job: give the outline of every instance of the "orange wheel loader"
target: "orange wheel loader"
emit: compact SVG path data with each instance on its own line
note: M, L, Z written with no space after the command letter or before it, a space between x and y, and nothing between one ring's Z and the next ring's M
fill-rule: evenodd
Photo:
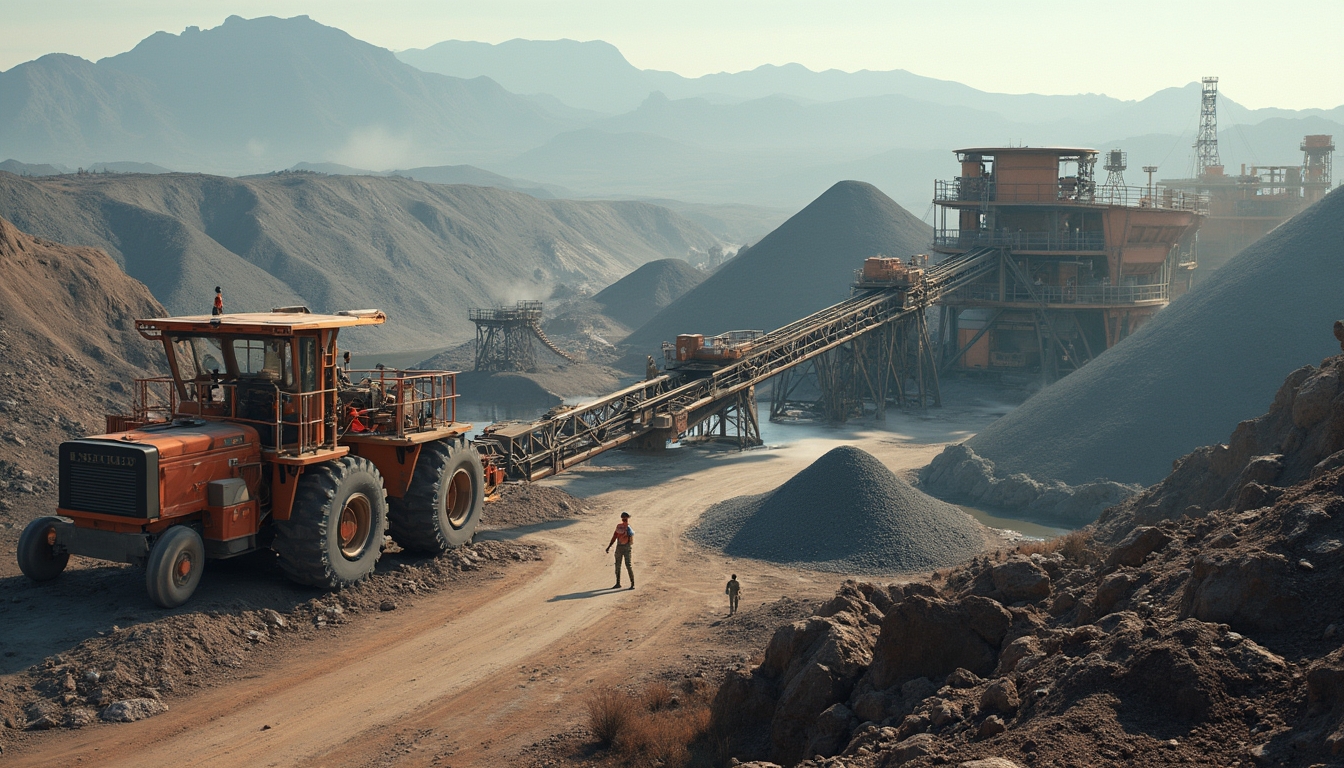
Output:
M149 597L162 608L186 603L198 585L206 562L269 548L285 574L302 584L336 589L362 580L373 571L388 531L405 550L437 554L472 540L486 495L503 475L465 438L472 425L456 421L455 373L443 371L348 370L338 366L337 334L342 327L383 324L386 316L376 309L314 315L302 306L257 313L137 320L141 336L162 342L171 376L138 380L131 414L107 416L107 432L60 445L58 514L34 520L21 534L17 555L22 572L38 582L57 578L72 554L144 566Z

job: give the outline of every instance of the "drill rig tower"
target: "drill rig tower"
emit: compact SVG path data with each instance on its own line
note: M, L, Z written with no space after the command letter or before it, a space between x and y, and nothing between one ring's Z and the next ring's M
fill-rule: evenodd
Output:
M1219 155L1216 107L1218 77L1203 77L1202 82L1202 99L1199 131L1194 145L1195 153L1195 179L1210 173L1221 175L1222 165Z

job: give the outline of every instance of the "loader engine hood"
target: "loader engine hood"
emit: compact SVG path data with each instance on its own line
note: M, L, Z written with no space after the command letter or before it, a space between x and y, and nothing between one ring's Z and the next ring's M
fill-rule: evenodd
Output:
M59 453L59 508L64 511L92 513L130 518L157 520L161 514L160 465L183 461L194 455L257 444L256 430L236 424L193 420L179 420L132 430L62 442Z

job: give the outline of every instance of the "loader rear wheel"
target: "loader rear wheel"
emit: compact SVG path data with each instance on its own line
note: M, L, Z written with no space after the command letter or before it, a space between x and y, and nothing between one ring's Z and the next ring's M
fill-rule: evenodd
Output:
M484 473L480 455L466 439L428 443L422 448L409 489L402 499L389 499L389 523L393 539L403 548L411 551L438 554L470 542L478 525L484 502Z
M34 520L26 526L20 537L17 548L18 565L23 573L31 579L37 582L49 581L57 577L65 568L69 559L69 553L57 553L54 546L55 532L54 524L62 522L58 517L45 516Z
M175 608L187 602L199 584L205 560L203 541L201 537L194 529L180 525L169 528L161 535L151 551L146 566L146 585L149 596L154 603L163 608Z
M298 583L325 588L338 588L359 582L372 573L379 558L387 523L387 506L383 480L375 466L365 458L346 456L339 460L307 468L301 476L289 520L274 522L275 537L271 547L279 556L279 564L287 576Z

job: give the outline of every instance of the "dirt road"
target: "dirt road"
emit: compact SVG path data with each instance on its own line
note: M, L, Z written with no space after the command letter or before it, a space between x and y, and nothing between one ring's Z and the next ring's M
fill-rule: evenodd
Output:
M27 743L5 755L6 765L237 766L497 765L511 763L526 746L579 722L579 698L594 684L635 682L653 669L708 648L705 633L694 630L725 610L722 585L731 569L744 584L744 606L790 596L828 598L841 578L728 558L696 548L681 535L706 507L729 496L769 490L835 445L858 444L897 470L924 465L948 440L964 437L965 423L906 418L890 432L835 430L780 447L739 453L676 449L659 456L618 453L548 482L583 497L596 497L606 510L630 510L637 533L635 560L639 589L614 592L611 559L603 551L616 520L613 512L483 535L520 538L547 547L546 560L511 568L496 582L422 598L413 610L380 614L294 658L246 669L243 678L173 703L169 713L133 724L55 733Z

